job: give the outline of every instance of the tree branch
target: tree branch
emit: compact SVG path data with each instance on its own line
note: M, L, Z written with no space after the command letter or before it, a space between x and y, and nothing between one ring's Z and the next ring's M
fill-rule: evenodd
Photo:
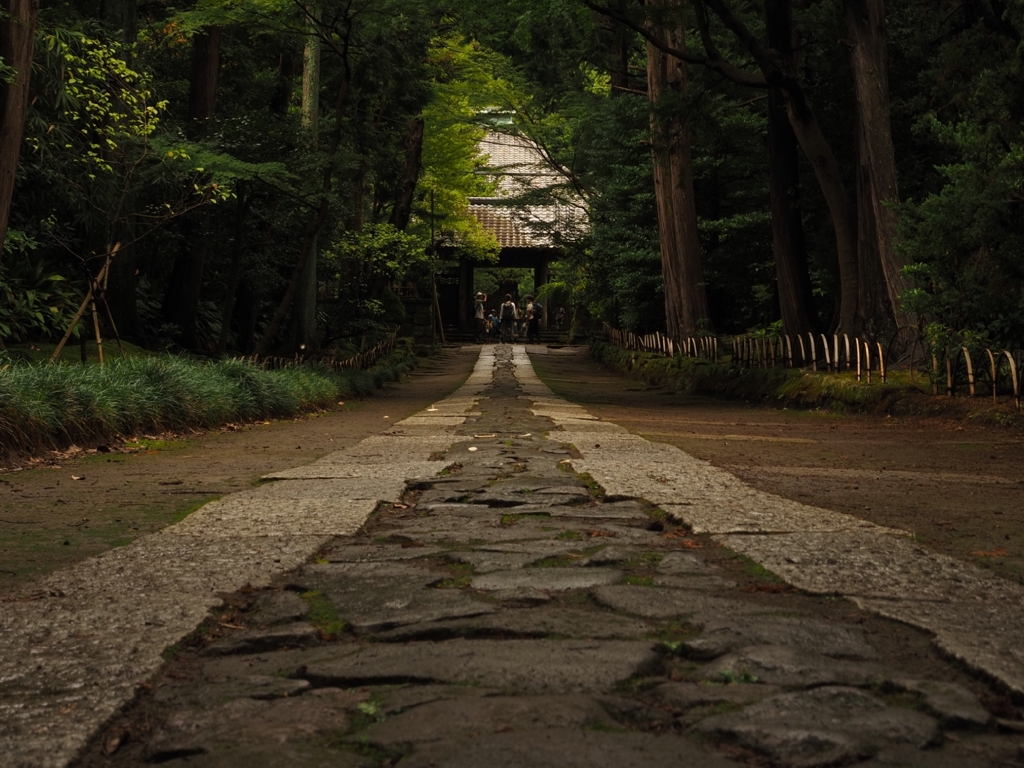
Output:
M714 46L707 50L708 55L704 56L679 49L669 45L652 32L647 26L639 24L617 9L599 5L591 0L583 0L584 5L595 12L626 26L666 54L691 64L703 66L720 74L727 79L737 84L754 88L765 88L770 87L764 76L742 70L729 62L720 55Z

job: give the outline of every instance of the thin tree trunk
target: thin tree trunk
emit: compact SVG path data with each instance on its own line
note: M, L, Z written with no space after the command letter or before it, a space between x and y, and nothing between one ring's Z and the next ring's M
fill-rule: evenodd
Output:
M415 118L410 123L405 145L405 161L398 193L389 222L398 229L403 231L407 227L411 214L414 196L422 165L422 154L425 124L423 118Z
M136 39L138 33L137 14L137 0L100 0L100 17L104 25L109 29L120 32L120 39L127 44L133 43Z
M306 256L294 293L294 303L292 315L292 344L296 352L314 349L316 339L317 279L318 263L318 235L314 232L308 244L309 252ZM321 53L321 43L317 26L320 16L320 8L310 4L307 11L313 18L309 20L303 58L302 104L302 123L310 149L318 148Z
M318 208L316 217L308 224L302 241L299 247L300 253L285 293L263 336L256 345L255 352L262 355L277 334L282 322L292 306L299 288L301 279L318 234L326 221L329 208L329 201L327 197L322 197Z
M666 329L674 338L685 338L707 328L708 306L703 277L694 198L688 125L685 115L677 113L665 116L663 96L672 96L676 111L687 84L685 64L682 60L668 56L648 42L648 86L652 112L651 120L654 182L659 225L659 236L664 286ZM670 46L682 50L685 46L681 20L665 31ZM650 5L666 5L665 0L653 0Z
M803 100L786 93L787 112L795 134L812 167L830 212L835 234L840 282L840 306L838 331L852 333L856 330L856 319L858 315L859 278L856 240L857 234L854 210L846 190L837 161L814 116Z
M209 238L209 211L204 209L199 214L183 219L181 223L182 238L181 249L175 259L165 292L162 308L163 319L181 328L183 346L196 347L200 343L197 334L197 318L203 283L203 276L210 245Z
M206 261L210 250L210 213L205 209L200 213L185 217L181 223L183 240L181 249L176 256L165 292L162 313L165 319L181 328L183 345L189 347L198 346L197 319ZM189 94L186 129L192 139L200 138L215 110L219 68L221 30L215 26L193 35Z
M110 267L106 303L123 338L138 338L140 334L140 325L137 306L138 272L138 246L134 244L136 237L133 221L137 206L135 192L127 189L118 209L117 218L109 223L110 230L98 246L106 249L108 242L121 242L129 244L120 250ZM131 63L131 47L136 41L138 29L137 18L137 0L100 0L100 18L107 29L128 48L125 53Z
M894 206L899 202L898 183L889 114L887 40L883 0L845 0L845 13L848 35L851 40L851 59L857 99L861 142L865 154L877 250L893 315L898 325L916 325L917 318L902 309L900 296L911 286L902 273L904 262L894 246L898 235L898 217Z
M799 148L787 115L785 101L780 91L770 90L768 97L769 178L774 254L780 310L785 333L794 335L817 331L818 326L809 271L800 204L798 159ZM795 69L792 36L790 0L766 0L766 26L768 47L791 68Z
M0 22L0 60L15 69L13 80L10 84L0 84L0 262L3 257L3 248L9 223L10 207L12 201L28 103L38 0L4 0L3 10L11 18Z
M278 82L269 106L271 111L280 115L286 114L291 101L294 86L293 82L296 68L294 58L291 52L286 51L280 55L278 70Z
M296 266L284 296L276 312L264 333L256 345L255 352L262 354L278 334L281 323L291 308L302 272L308 259L310 250L317 235L326 222L330 206L330 195L333 185L334 162L340 147L344 118L351 82L351 70L348 55L352 32L351 18L346 18L344 22L346 29L339 46L335 47L341 60L343 75L335 97L335 117L334 128L331 134L331 142L326 154L322 185L323 194L316 209L316 214L307 227L306 234L301 244Z
M247 193L244 185L240 185L240 191L235 222L235 228L232 249L232 256L226 283L220 335L217 344L216 351L221 355L226 349L232 322L238 289L241 280L243 267L245 262L245 226L252 203L252 195Z

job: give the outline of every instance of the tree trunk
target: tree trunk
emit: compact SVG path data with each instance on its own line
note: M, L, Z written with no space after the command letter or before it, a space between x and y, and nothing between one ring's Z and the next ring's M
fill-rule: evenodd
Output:
M839 316L839 330L852 332L857 318L858 281L855 216L836 160L794 71L786 71L740 20L732 12L723 0L692 0L697 9L702 35L709 57L728 78L749 85L755 84L748 74L724 62L711 37L705 15L705 6L710 7L753 57L762 73L764 84L781 92L785 99L788 117L795 135L814 172L829 209L834 228L841 285L841 302Z
M346 30L341 42L339 54L341 61L343 75L335 97L335 118L330 145L326 154L322 184L322 196L317 206L315 215L307 226L306 233L300 246L299 254L293 274L285 293L276 311L264 333L256 345L255 351L261 354L266 350L277 335L282 321L292 306L302 272L308 260L314 242L320 230L326 222L330 206L330 195L333 185L333 164L340 146L344 115L351 83L351 70L348 55L352 31L351 20L346 18Z
M647 51L648 88L652 111L651 122L653 153L653 170L665 299L666 328L669 334L678 339L695 335L700 330L708 330L708 305L703 277L694 198L688 125L685 115L680 113L682 98L686 91L686 69L683 60L668 56L648 42ZM682 50L685 46L681 20L666 28L666 39L672 47ZM671 97L671 114L658 114L666 111L664 97ZM650 5L666 5L665 0L651 0Z
M118 36L121 41L129 45L135 42L138 33L137 14L137 0L100 0L100 17L105 27L112 31L119 32Z
M238 330L238 344L240 349L247 353L254 351L257 326L261 309L261 296L251 276L243 274L238 291L238 296L234 316L234 322Z
M0 60L15 69L13 80L10 84L0 84L0 262L3 257L3 247L5 243L28 102L38 0L4 0L3 9L10 18L0 21Z
M252 195L248 193L245 184L239 184L239 195L236 212L234 236L232 246L232 256L226 285L220 335L217 344L216 351L222 355L226 349L231 327L236 299L245 261L245 226L252 203Z
M162 309L164 320L181 328L181 345L191 348L199 346L197 331L197 318L202 289L205 264L209 250L209 211L205 210L198 215L184 218L181 223L182 235L181 250L175 258L165 291Z
M286 51L280 55L278 71L278 83L270 102L270 110L274 113L280 115L286 114L291 101L293 90L293 83L296 72L295 58L290 51Z
M209 211L184 217L181 223L183 238L182 247L175 259L165 292L162 313L166 321L176 325L182 330L182 345L195 348L200 342L197 335L197 319L206 260L210 250ZM218 80L221 29L210 27L193 36L191 70L186 129L191 139L201 138L209 119L214 114Z
M609 65L611 96L615 97L629 90L630 81L629 77L630 33L625 24L612 20L610 21L612 37L609 53ZM627 9L625 0L618 0L617 8L620 13L625 13Z
M136 210L136 197L134 192L128 190L120 204L118 218L110 222L110 230L104 242L97 244L105 248L115 242L125 243L111 264L106 302L122 338L138 338L141 334L137 307L138 293L138 246L133 244L136 236L132 221ZM136 41L138 31L137 18L137 0L100 0L100 19L114 37L127 46L132 46ZM131 65L131 56L127 54Z
M816 331L818 326L809 272L800 203L798 162L799 148L787 115L784 97L777 90L770 90L768 99L769 175L774 257L776 268L779 304L785 333L796 336ZM791 68L795 68L792 37L790 0L766 0L766 26L768 47Z
M917 318L902 309L900 297L911 286L902 273L904 262L894 246L898 233L898 217L894 207L899 199L895 157L889 114L887 40L883 0L845 0L845 12L848 35L851 41L851 64L853 69L860 127L860 136L865 155L878 256L893 314L898 326L917 324Z
M422 165L422 154L425 124L423 118L416 118L410 122L405 145L405 161L398 193L389 222L399 230L405 230L410 218L415 191Z
M840 304L838 332L855 333L858 313L859 281L856 222L853 208L842 179L838 163L813 114L800 99L795 99L788 91L785 95L790 123L799 142L813 169L831 216L835 234L840 282Z
M878 249L879 245L871 181L870 163L865 145L864 126L858 119L857 134L857 188L858 239L859 291L859 318L858 329L873 334L892 316Z
M294 291L294 303L292 315L292 345L295 351L305 351L314 349L316 341L317 280L318 262L318 237L315 231L308 240L308 251ZM321 52L321 41L318 35L317 22L320 17L319 8L311 5L306 8L313 18L309 20L303 60L302 105L302 125L311 148L316 149L318 145Z
M221 29L217 27L206 27L204 31L194 34L192 44L192 60L190 78L190 86L186 125L190 138L195 139L203 136L208 120L215 112L220 56Z

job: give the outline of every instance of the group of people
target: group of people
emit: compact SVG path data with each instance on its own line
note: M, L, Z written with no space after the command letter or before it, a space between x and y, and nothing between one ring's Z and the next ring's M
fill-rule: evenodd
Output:
M525 332L526 343L540 343L540 321L543 317L544 309L541 303L532 295L527 295L521 307L516 305L510 294L506 294L504 300L496 310L486 308L487 294L478 291L475 298L475 318L478 344L498 340L504 343L512 343ZM560 331L566 315L564 307L559 307L555 317L556 328Z

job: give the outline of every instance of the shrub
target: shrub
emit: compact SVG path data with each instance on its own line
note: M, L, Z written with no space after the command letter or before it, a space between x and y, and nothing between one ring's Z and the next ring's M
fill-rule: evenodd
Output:
M63 448L76 443L88 443L153 431L215 426L226 422L290 416L326 407L339 400L370 395L387 381L395 381L412 363L412 353L402 348L380 361L372 370L349 369L337 372L323 365L308 365L268 371L243 361L199 362L171 355L116 359L101 367L96 365L11 363L0 371L0 455Z

